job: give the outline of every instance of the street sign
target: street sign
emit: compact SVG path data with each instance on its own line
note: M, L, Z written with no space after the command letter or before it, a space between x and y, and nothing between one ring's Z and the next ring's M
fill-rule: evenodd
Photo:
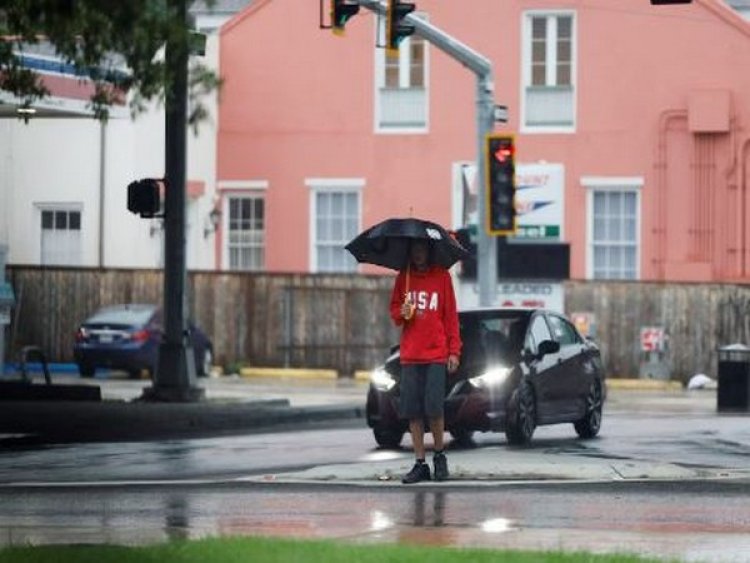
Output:
M574 312L570 314L570 319L581 335L585 337L596 338L596 318L594 312Z
M0 325L6 325L11 323L11 308L15 303L15 297L12 286L7 282L0 281ZM0 361L3 359L0 355ZM2 275L1 271L0 275Z
M540 282L533 280L516 280L512 282L501 282L496 285L491 305L503 307L537 307L552 310L564 314L564 289L561 283ZM479 306L478 285L472 280L456 278L454 284L457 299L460 309Z
M493 109L493 117L495 122L500 123L507 123L508 119L508 107L504 105L498 105L496 104Z
M516 194L515 201L518 218L515 236L516 240L553 241L565 240L563 236L565 192L564 188L565 172L562 164L554 163L535 163L533 164L518 164L516 170Z
M642 327L640 333L640 344L642 352L655 352L664 350L665 336L665 332L663 327Z

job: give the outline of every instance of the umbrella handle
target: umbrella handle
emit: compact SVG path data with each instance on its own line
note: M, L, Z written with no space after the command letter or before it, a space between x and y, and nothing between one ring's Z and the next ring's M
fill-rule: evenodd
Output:
M415 310L416 306L412 303L411 298L409 293L410 277L410 263L407 267L406 276L405 290L404 299L404 303L409 305L409 313L403 318L407 321L411 319L414 315Z

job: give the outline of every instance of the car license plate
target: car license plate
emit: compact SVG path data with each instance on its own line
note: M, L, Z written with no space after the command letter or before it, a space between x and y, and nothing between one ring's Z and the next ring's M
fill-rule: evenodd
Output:
M111 335L100 335L99 340L102 343L109 343L113 342L113 336Z

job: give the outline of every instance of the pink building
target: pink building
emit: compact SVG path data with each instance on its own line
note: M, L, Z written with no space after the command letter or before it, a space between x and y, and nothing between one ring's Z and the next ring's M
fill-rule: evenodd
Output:
M496 102L509 106L509 122L497 128L516 135L522 238L534 237L571 243L571 277L689 281L737 281L750 277L748 194L750 145L750 23L721 0L695 0L689 5L651 6L648 0L517 0L512 2L419 0L415 12L493 61ZM383 22L365 9L347 23L344 38L319 28L319 1L257 0L221 29L221 73L226 78L220 106L217 185L223 203L223 223L216 240L217 268L299 272L372 271L355 265L342 246L360 230L387 217L414 214L455 228L471 220L473 166L476 156L475 79L469 71L417 36L403 41L397 58L386 58L382 44Z

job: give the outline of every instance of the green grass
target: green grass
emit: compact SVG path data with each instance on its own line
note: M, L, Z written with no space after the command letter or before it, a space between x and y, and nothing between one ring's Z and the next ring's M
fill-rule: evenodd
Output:
M502 551L498 550L423 547L386 544L355 544L330 541L318 541L244 537L240 538L222 538L168 543L142 547L96 546L31 546L0 549L0 563L175 563L241 563L382 563L386 562L413 563L481 563L486 562L521 563L643 563L651 560L628 555L595 555L583 553Z

